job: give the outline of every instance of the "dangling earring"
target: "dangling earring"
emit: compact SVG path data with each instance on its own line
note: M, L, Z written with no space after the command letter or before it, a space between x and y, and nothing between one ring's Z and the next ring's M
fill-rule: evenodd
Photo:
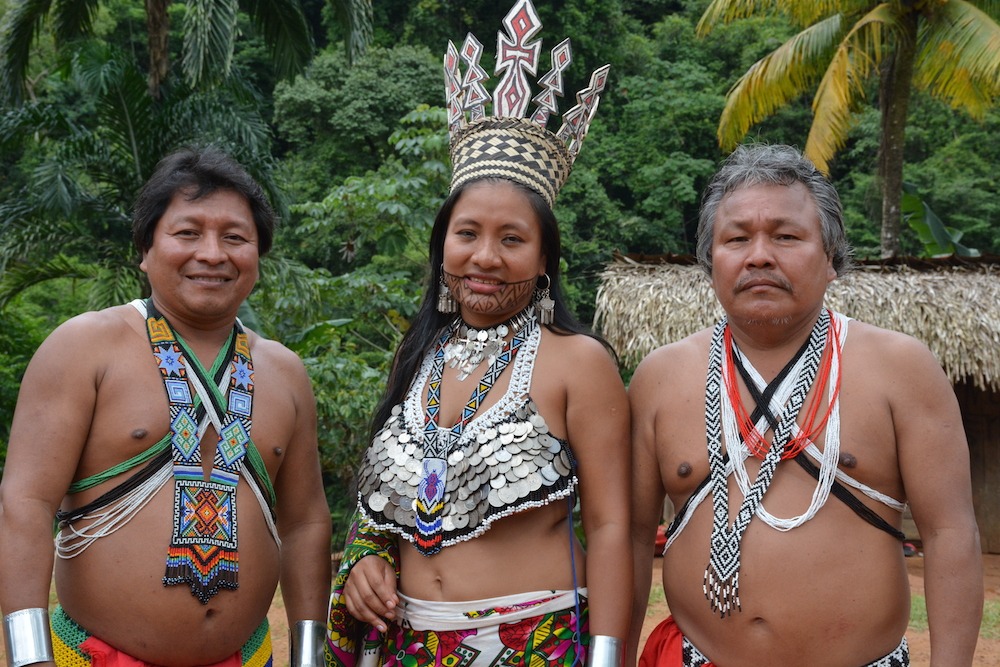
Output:
M457 304L444 279L444 272L442 264L441 274L439 280L439 287L437 299L437 310L442 313L447 314L458 312Z
M544 288L536 286L534 294L534 303L537 313L538 319L541 324L547 325L552 323L554 319L554 301L550 295L551 278L545 273L546 284Z

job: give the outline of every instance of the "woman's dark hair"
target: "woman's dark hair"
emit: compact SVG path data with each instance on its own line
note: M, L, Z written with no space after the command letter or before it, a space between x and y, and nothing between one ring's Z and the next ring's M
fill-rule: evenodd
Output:
M189 201L195 201L220 190L233 191L244 198L251 209L258 235L258 254L263 257L272 246L276 215L261 187L237 161L218 148L209 146L202 148L183 148L161 159L150 178L142 188L135 203L133 215L133 242L141 255L151 247L155 228L176 193L183 192Z
M392 408L403 400L429 348L437 339L441 331L456 316L438 312L436 306L444 256L444 244L452 211L465 190L476 183L500 181L511 184L526 196L540 223L542 251L546 258L546 272L549 277L550 296L555 303L553 323L546 326L554 333L561 335L584 334L597 339L615 356L614 351L607 342L584 327L567 308L560 284L560 270L561 244L558 226L553 211L539 193L522 184L499 178L484 178L462 184L450 193L435 217L429 244L429 275L421 304L397 350L385 392L376 409L371 425L372 435L380 429L391 413ZM544 287L544 277L538 283Z

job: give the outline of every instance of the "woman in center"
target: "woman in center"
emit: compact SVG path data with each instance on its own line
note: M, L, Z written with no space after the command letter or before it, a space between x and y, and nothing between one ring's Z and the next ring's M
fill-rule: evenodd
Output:
M584 330L566 308L560 289L560 237L552 205L571 168L602 88L607 67L595 73L575 112L581 118L565 136L502 106L498 89L492 118L476 112L467 124L460 101L451 96L453 187L435 220L430 239L430 281L419 310L398 349L385 392L374 417L374 434L359 471L358 519L333 589L328 657L336 664L351 664L356 656L384 665L620 665L629 621L632 583L629 526L629 416L625 390L610 346ZM507 18L537 23L529 0L520 0ZM584 550L572 522L577 499L586 543ZM510 40L528 38L539 26L511 32ZM350 629L351 618L368 626L367 635ZM446 58L446 76L457 84L459 77Z

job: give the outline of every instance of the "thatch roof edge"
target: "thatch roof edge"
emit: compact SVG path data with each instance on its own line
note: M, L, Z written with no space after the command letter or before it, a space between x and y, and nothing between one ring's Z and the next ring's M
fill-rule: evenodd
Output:
M908 263L865 263L828 286L826 305L869 324L906 333L924 342L934 353L953 382L970 381L979 388L1000 391L1000 263L988 261L927 264L923 271ZM704 271L690 262L641 263L629 258L619 258L603 271L597 297L595 324L618 352L624 363L632 366L656 347L682 338L711 325L723 315Z

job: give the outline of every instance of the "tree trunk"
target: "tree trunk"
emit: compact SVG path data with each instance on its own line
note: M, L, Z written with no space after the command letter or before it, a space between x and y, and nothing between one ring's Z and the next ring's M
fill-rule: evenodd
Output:
M169 52L168 48L169 20L167 9L172 0L145 0L147 24L149 57L148 89L151 96L155 99L160 99L160 88L169 71Z
M892 56L883 63L880 79L880 109L882 122L878 161L878 178L882 192L881 255L883 259L896 257L900 254L901 210L905 133L916 48L918 13L910 8L904 8L905 14L901 21L903 32L896 36L896 47Z

